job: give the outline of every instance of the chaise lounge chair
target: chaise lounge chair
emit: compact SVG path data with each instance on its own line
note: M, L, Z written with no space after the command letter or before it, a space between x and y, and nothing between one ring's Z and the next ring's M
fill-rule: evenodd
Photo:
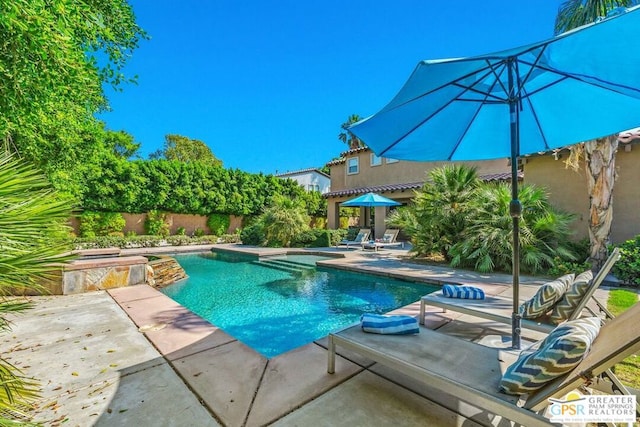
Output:
M443 309L470 315L500 323L511 324L513 307L512 298L500 296L488 296L483 299L477 300L448 298L443 295L442 291L438 291L421 298L420 315L420 324L424 324L425 319L426 305L438 307ZM593 278L589 287L567 319L572 320L578 318L585 308L595 314L587 305L590 299L594 301L600 311L608 317L612 317L605 307L593 296L595 292L603 281L615 262L620 258L619 248L614 248L611 254L595 277ZM542 332L550 332L556 325L550 323L547 318L541 319L522 319L521 323L522 327Z
M399 233L399 229L387 229L384 233L382 238L377 240L373 242L366 242L362 245L364 249L373 249L377 251L386 247L396 246L400 246L404 249L404 242L397 242L396 239Z
M463 400L488 413L498 415L529 427L550 425L550 421L541 414L548 405L550 398L559 398L594 379L604 375L615 379L610 369L617 363L640 350L640 304L636 304L619 316L603 325L585 358L570 371L546 383L536 392L523 396L510 395L499 392L499 386L505 366L504 357L507 352L464 340L422 327L417 335L382 335L363 332L359 324L329 335L328 349L328 373L334 373L336 345L354 351L376 362L396 370L433 388L439 397L441 393ZM613 388L617 394L630 394L625 388L617 389ZM524 403L518 401L525 397Z
M368 239L370 234L370 230L366 229L361 229L355 237L354 240L343 240L336 246L342 246L346 245L347 249L351 246L362 246Z

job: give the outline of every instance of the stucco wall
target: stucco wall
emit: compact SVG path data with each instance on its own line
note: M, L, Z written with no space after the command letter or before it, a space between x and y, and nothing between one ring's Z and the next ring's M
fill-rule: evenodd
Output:
M366 150L352 154L345 155L347 161L331 166L331 192L347 189L380 185L407 183L425 181L429 171L435 168L452 163L448 162L418 162L400 161L389 163L383 157L381 165L371 166L371 150ZM458 162L477 167L479 175L510 172L510 168L506 159L471 162ZM358 156L359 162L359 172L355 174L346 174L348 159Z
M199 215L175 214L169 214L168 219L171 234L176 234L178 228L184 227L187 235L191 235L198 228L204 230L206 234L211 233L206 224L208 217ZM146 214L134 214L124 213L125 225L123 232L133 231L140 236L145 234L144 225ZM234 233L236 229L241 227L242 223L242 217L238 217L230 215L230 225L227 231L230 234ZM71 218L70 223L73 228L76 235L79 235L79 227L80 223L77 218Z
M524 166L524 181L545 187L549 192L552 204L568 212L578 215L573 225L576 239L588 238L589 197L584 169L582 165L578 172L565 168L564 161L567 155L566 150L558 161L552 156L541 156L528 158ZM616 156L616 168L618 176L614 187L613 198L613 220L611 234L611 243L619 243L640 234L640 165L640 145L635 145L631 151L621 144Z

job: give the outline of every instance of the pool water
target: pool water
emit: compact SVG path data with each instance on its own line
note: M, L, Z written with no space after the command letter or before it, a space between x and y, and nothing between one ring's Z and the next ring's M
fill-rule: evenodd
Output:
M384 313L416 301L422 296L436 290L434 286L370 275L347 272L314 266L316 261L328 258L310 255L296 255L261 261L244 256L211 253L178 255L174 256L190 277L161 290L168 296L266 357L273 357L323 337L334 331L359 321L361 313Z

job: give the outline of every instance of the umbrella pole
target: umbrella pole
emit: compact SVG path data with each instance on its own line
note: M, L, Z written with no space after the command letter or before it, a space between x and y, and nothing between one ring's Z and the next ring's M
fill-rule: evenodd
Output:
M519 313L519 259L520 255L519 246L519 223L522 207L518 199L517 164L518 161L517 156L512 158L512 199L510 205L510 215L512 216L513 228L513 242L512 271L513 277L512 281L513 291L512 333L512 347L515 349L520 349L521 343L520 335L521 329L521 316Z
M508 70L509 99L510 117L511 151L511 176L512 198L510 205L510 214L512 218L513 228L512 271L513 277L512 282L513 290L512 335L512 349L520 349L521 345L521 317L519 313L519 260L520 256L519 245L519 220L521 215L522 209L521 203L518 199L518 170L519 142L519 124L518 95L515 90L514 73L514 58L510 58L507 62Z

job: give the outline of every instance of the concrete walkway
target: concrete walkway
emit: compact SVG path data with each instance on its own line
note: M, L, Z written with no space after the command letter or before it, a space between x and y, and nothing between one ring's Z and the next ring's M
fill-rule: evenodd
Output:
M148 285L141 285L77 295L35 298L36 308L13 318L13 332L3 335L0 350L7 360L42 382L43 392L34 419L51 426L124 425L153 426L263 426L413 426L418 425L453 426L497 425L484 411L418 383L353 354L345 353L338 358L335 375L326 374L326 338L268 360ZM336 268L359 270L433 283L452 281L480 286L489 294L510 293L510 276L478 274L410 263L397 258L403 251L391 250L372 252L340 250L345 257L323 262ZM472 340L498 340L510 334L510 327L463 316L445 315L434 310L428 313L427 327ZM523 278L522 297L533 294L540 280ZM396 311L417 315L420 305L416 303ZM540 336L528 331L525 339L534 340ZM606 291L600 290L600 297L606 298ZM276 252L257 250L260 254Z

